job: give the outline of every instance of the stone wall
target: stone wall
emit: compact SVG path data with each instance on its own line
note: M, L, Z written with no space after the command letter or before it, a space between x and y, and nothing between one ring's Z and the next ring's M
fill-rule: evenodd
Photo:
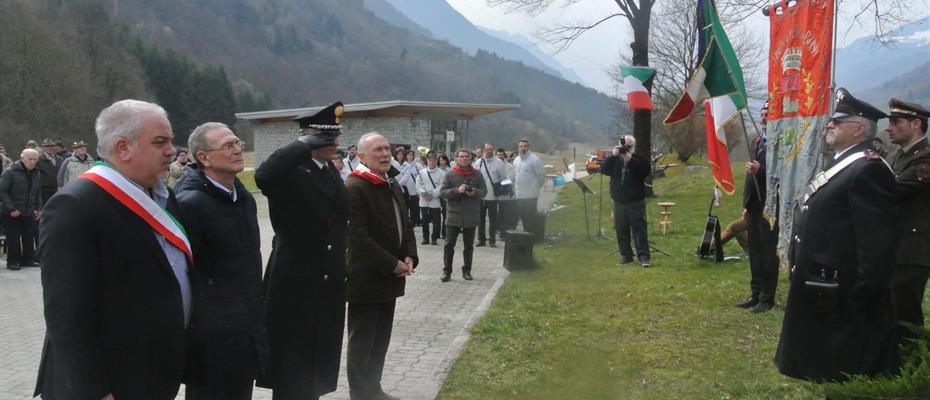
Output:
M376 118L355 118L342 121L343 129L340 137L341 149L356 143L363 134L373 131L377 131L384 135L391 143L400 143L411 144L415 147L420 145L429 146L431 138L431 120L419 118L392 118L378 117ZM255 141L254 148L254 157L256 167L262 163L272 152L295 139L297 135L297 124L293 122L275 122L253 125Z

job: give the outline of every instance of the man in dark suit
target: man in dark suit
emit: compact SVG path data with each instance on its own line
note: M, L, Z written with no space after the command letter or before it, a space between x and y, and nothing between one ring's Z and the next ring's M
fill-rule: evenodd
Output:
M41 174L42 206L58 191L57 177L64 160L61 156L56 153L56 144L53 140L46 138L43 142L41 147L42 151L37 162L37 167Z
M920 105L891 98L889 121L886 131L893 143L899 145L900 149L891 155L889 162L896 176L896 194L898 198L901 213L900 238L897 249L897 256L892 289L894 294L895 316L898 321L921 326L925 323L921 305L930 270L930 200L930 146L926 137L930 112ZM907 326L898 326L898 333L901 338L912 338L916 335Z
M767 312L773 308L775 292L777 286L779 263L776 251L778 231L764 214L767 181L766 168L766 156L768 104L766 100L761 112L762 132L755 140L751 160L747 162L747 171L744 188L743 201L748 237L749 257L751 272L751 296L736 307L750 308L753 313Z
M209 122L196 127L188 139L188 147L196 162L189 164L187 173L180 178L176 185L180 220L185 227L196 259L190 274L194 301L189 341L188 368L186 376L186 400L251 400L254 381L267 362L267 342L262 291L262 261L256 203L253 197L236 176L244 167L242 141L223 123Z
M157 105L135 100L122 100L103 110L96 120L98 152L109 164L96 166L57 193L47 204L41 219L40 254L46 329L46 336L35 394L47 400L68 399L174 399L179 388L185 361L185 331L189 320L191 305L188 265L191 259L190 247L182 228L172 221L177 204L174 195L159 179L166 171L175 151L172 141L173 133L165 111Z
M265 277L269 344L271 355L267 378L258 382L260 386L273 388L273 399L313 399L336 390L342 346L345 312L345 234L349 213L348 196L339 173L332 162L337 156L340 130L339 122L344 110L343 103L337 102L317 112L297 117L302 134L297 140L277 150L256 170L255 181L268 200L271 220L275 233L274 245Z
M351 201L351 219L348 238L348 326L347 371L351 400L386 400L397 399L383 392L381 381L387 349L390 342L396 298L404 295L405 277L413 273L418 261L416 244L411 223L404 215L406 198L394 178L399 172L391 167L390 143L382 136L374 132L361 136L358 147L363 163L345 180Z
M836 150L835 162L831 168L817 175L811 182L804 198L789 252L791 278L783 325L775 361L781 373L792 377L820 382L846 380L849 374L873 375L896 372L899 367L897 340L893 322L890 290L898 232L894 174L872 147L869 139L877 132L876 121L886 115L872 106L856 99L844 89L838 89L836 111L827 125L826 141Z

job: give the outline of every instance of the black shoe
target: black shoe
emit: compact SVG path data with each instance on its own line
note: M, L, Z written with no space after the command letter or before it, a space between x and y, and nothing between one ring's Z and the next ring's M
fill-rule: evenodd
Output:
M433 239L431 242L432 245L436 245L438 244L436 239Z
M625 258L621 257L617 263L617 265L621 265L620 266L629 264L633 262L633 259L631 258Z
M469 281L473 280L473 278L470 272L463 272L463 279Z
M475 247L483 247L485 246L485 242L482 241L475 245Z
M639 260L642 267L650 267L651 265L650 259L647 257L640 257Z
M10 270L17 271L21 269L21 267L16 263L8 263L6 268Z
M489 247L494 248L496 248L497 247L495 242L490 242L489 245Z
M25 261L27 262L22 262L21 261L20 266L25 267L37 267L39 266L36 262L32 261Z
M428 245L429 243L429 241L425 240L420 243L422 245Z
M773 308L774 304L769 302L759 302L758 304L753 307L750 311L750 312L755 313L761 313L769 311Z
M759 301L757 297L751 296L742 302L737 304L736 303L736 307L743 308L752 308L759 304Z
M451 279L451 274L447 273L444 272L441 277L441 282L449 282Z

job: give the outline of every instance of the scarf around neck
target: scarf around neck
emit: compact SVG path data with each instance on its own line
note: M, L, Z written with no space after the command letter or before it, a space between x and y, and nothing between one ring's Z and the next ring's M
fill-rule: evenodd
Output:
M456 165L453 169L454 172L461 176L466 177L471 177L474 173L474 168L470 166L462 168L460 166Z

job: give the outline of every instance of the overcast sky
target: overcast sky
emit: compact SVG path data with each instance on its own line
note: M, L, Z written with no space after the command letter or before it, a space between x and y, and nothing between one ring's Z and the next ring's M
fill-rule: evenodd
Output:
M550 26L557 23L566 24L582 23L589 24L619 10L613 0L584 0L566 9L554 6L540 15L531 17L520 13L507 14L505 9L488 7L484 0L446 0L474 24L498 30L519 33L536 42L540 41L534 37L541 27ZM619 52L621 48L628 48L631 36L627 21L622 18L614 18L587 32L570 47L555 56L560 62L576 71L588 85L608 94L612 94L612 85L606 71L617 62ZM845 5L868 0L846 0L841 5L839 28L838 46L842 47L858 38L871 33L871 29L855 27L849 30L852 12L844 12ZM762 37L764 43L768 46L768 19L759 12L744 22L746 27ZM913 0L911 10L915 20L930 15L930 6L927 0ZM555 50L540 42L539 47L551 54Z

